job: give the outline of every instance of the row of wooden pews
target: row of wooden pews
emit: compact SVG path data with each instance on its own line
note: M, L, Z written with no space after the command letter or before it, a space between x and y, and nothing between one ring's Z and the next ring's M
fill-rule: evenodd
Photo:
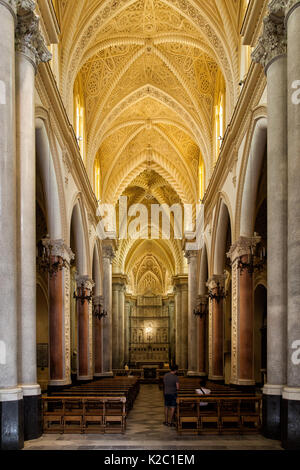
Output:
M207 382L204 388L212 390L209 395L198 395L195 390L200 388L201 379L193 378L180 378L180 389L177 400L177 431L181 434L211 434L238 433L242 434L249 433L259 433L261 426L261 405L262 401L261 394L257 394L254 389L249 389L245 391L229 386Z
M105 378L85 384L68 387L58 391L49 393L42 397L43 409L43 425L44 433L124 433L126 429L126 418L139 392L139 382L137 378L133 377L117 377L115 378Z

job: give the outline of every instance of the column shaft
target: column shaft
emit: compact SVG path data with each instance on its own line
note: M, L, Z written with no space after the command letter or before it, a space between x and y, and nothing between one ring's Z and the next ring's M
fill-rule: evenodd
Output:
M288 299L287 320L287 384L283 390L283 397L282 404L283 408L282 417L283 422L282 431L282 441L285 449L300 449L300 319L300 265L299 261L300 253L300 196L299 185L300 163L300 101L299 97L300 79L300 59L299 55L300 39L300 2L295 0L289 2L288 7L292 8L287 13L288 67L288 221L287 292Z
M103 370L102 374L107 376L112 375L112 261L114 257L114 251L116 248L116 242L113 240L103 240L102 243L103 271L103 286L104 308L107 312L107 316L103 320L102 326L103 330Z
M112 369L118 369L120 360L119 353L119 338L120 340L119 333L119 292L120 286L117 284L113 284L112 289L112 335L114 339L112 345L113 350L112 351Z
M49 278L49 338L50 360L50 381L49 385L64 385L64 366L63 343L63 285L62 281L63 273L64 272L60 271ZM55 257L52 261L55 262Z
M0 126L1 130L0 143L0 272L1 313L0 318L0 428L1 434L0 449L13 449L23 448L23 420L22 415L23 411L22 390L17 387L18 382L17 359L17 243L16 236L17 232L16 217L16 162L15 139L15 45L14 41L15 27L15 16L13 8L5 1L0 1Z
M286 292L287 270L286 264L287 234L287 201L287 80L286 57L286 33L284 25L284 2L274 2L269 3L269 14L264 21L264 30L257 47L252 56L255 62L261 63L266 69L268 98L268 188L267 196L268 214L268 294L267 302L268 306L267 319L267 381L263 390L263 433L267 437L280 439L281 399L283 385L286 381L286 311L287 305Z
M76 280L77 282L77 304L78 326L78 369L77 376L78 380L90 380L93 378L92 363L91 338L92 333L91 326L92 305L86 297L90 297L94 283L87 275L84 276L77 276Z
M209 356L209 379L214 380L224 380L224 299L217 300L213 298L210 302L210 321L209 327L210 331L209 338L210 343L209 348L210 352ZM208 285L212 294L217 294L217 284L219 283L221 287L225 285L225 275L215 275L208 281Z
M188 312L188 287L187 283L181 286L181 330L180 334L181 352L181 360L183 369L188 369Z
M102 374L102 369L103 351L102 324L103 318L99 318L95 317L94 320L94 376L98 376ZM94 296L93 302L94 308L98 308L103 309L103 296Z
M198 348L197 341L197 319L194 313L195 307L196 309L198 290L197 274L198 258L198 251L190 252L187 252L186 256L188 260L188 375L197 375L197 352Z

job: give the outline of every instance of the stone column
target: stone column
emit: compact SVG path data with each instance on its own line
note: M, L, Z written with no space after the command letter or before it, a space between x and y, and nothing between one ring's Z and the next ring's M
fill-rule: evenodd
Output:
M112 346L112 369L119 369L119 334L119 293L121 286L113 281L112 288L112 335L113 339Z
M0 326L0 429L1 434L0 449L17 449L23 447L23 409L22 390L18 385L17 354L17 244L16 193L14 189L17 183L16 172L15 127L15 38L16 10L14 1L6 0L0 0L0 126L1 130L0 141L0 246L0 283L1 303Z
M91 300L92 290L94 283L87 275L80 275L76 277L77 289L77 299L78 331L78 357L77 380L90 380L93 378L92 363L92 319L92 304ZM90 296L90 302L88 299Z
M169 329L170 352L170 357L171 363L177 362L175 360L175 304L173 298L171 297L169 301L169 316L170 320Z
M213 380L220 381L224 380L224 299L218 300L214 299L209 301L209 377L208 375L209 380ZM214 294L217 292L217 284L224 288L225 286L226 275L213 275L207 284L211 293Z
M50 368L49 387L56 387L63 386L71 383L71 342L70 319L70 263L74 256L70 248L65 245L63 240L55 240L43 239L43 245L51 245L51 257L52 267L59 266L63 268L49 275L48 283L49 285L49 348Z
M113 346L112 339L112 261L115 255L116 245L116 241L107 239L102 241L103 276L103 290L104 304L103 308L107 311L107 317L104 318L102 323L103 331L103 367L102 376L113 376L112 367L112 350Z
M286 32L284 26L284 20L283 1L271 1L269 14L264 20L264 30L257 47L252 56L254 61L262 64L265 68L267 77L268 107L268 192L267 200L268 206L268 260L267 264L268 276L267 353L267 382L264 386L263 393L263 433L267 437L280 439L281 398L283 386L286 382L286 321L287 299L286 295L287 271L286 255L287 245L287 115L287 73L286 50Z
M179 284L174 282L174 286L175 308L175 361L179 368L182 368L181 359L181 345L180 341L181 323L181 289Z
M197 296L197 308L200 308L201 304L205 306L206 313L204 313L202 317L198 316L197 320L198 344L198 355L197 370L199 376L207 376L206 367L206 317L208 313L208 296L204 294Z
M197 302L198 288L197 275L198 259L199 251L187 251L185 255L188 261L188 375L193 376L197 375L197 351L198 347L197 342L197 319L194 313L196 306Z
M34 5L28 11L29 1L23 10L20 6L18 10L16 33L16 139L18 182L17 192L18 204L18 280L19 348L19 382L22 386L24 401L24 440L34 439L41 435L40 402L41 391L37 381L36 348L36 245L35 241L36 229L35 208L36 204L35 185L35 90L35 73L39 63L49 61L51 57L39 30L39 19L33 11Z
M127 282L127 276L123 274L113 274L112 279L113 301L113 310L112 314L113 330L113 336L114 340L113 345L113 369L118 369L124 367L124 340L125 330L124 332L125 325L124 314L125 290L125 286Z
M129 328L131 309L131 305L129 300L126 300L125 305L125 324L124 328L125 332L124 343L124 361L127 365L129 362L129 343L130 333Z
M119 366L120 368L124 368L125 362L125 297L126 287L123 283L119 292Z
M254 374L254 362L253 335L254 321L253 298L253 273L249 273L248 269L239 269L239 261L248 263L248 256L260 240L260 237L240 237L232 246L228 254L232 264L232 338L231 361L231 383L239 385L255 385Z
M187 277L185 281L181 285L181 339L180 337L181 345L181 352L182 368L188 370L188 332L189 334L188 327L188 281Z
M95 364L94 376L101 376L102 372L103 349L102 326L103 318L94 317L94 366ZM93 305L94 309L97 308L103 310L103 295L93 297Z
M300 449L300 319L300 202L299 180L300 170L300 59L299 55L300 41L300 2L295 0L288 0L286 9L287 45L288 55L287 65L288 87L288 212L288 223L287 290L288 305L287 316L287 382L283 390L282 401L283 408L282 419L283 423L282 430L282 442L285 449Z
M187 316L188 308L188 279L187 275L178 275L173 277L174 288L175 304L175 351L176 363L180 369L187 369L187 361L188 345L187 341L188 327L188 320Z

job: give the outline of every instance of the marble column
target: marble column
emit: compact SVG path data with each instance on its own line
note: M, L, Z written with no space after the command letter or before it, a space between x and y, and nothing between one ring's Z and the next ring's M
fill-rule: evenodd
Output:
M112 335L113 339L112 346L112 369L117 369L120 367L119 362L119 324L119 293L121 286L117 283L113 282L112 287Z
M103 291L104 303L103 307L107 312L107 317L104 318L102 323L103 331L103 367L102 376L113 376L112 367L112 352L113 348L112 337L112 261L115 255L116 245L116 241L107 239L102 241L103 276Z
M129 326L130 322L131 308L130 300L126 299L125 306L125 324L124 328L125 332L124 343L124 363L128 365L130 359L129 356L129 346L130 330Z
M127 281L127 276L121 273L117 274L113 274L112 279L112 290L113 292L112 296L113 308L112 314L113 330L112 332L114 340L113 345L113 369L119 369L124 367L124 345L125 325L125 321L124 317L125 313L124 309L125 307L125 288Z
M51 256L52 265L59 265L63 268L52 274L49 274L48 285L49 283L49 352L50 366L49 387L60 387L71 383L71 366L70 362L71 348L70 313L70 263L74 256L70 248L65 245L63 240L55 240L43 239L43 245L51 245Z
M187 375L192 376L198 375L197 372L197 352L198 348L197 341L197 319L194 314L194 310L196 309L198 290L197 270L198 266L198 259L199 251L187 251L185 254L188 264L188 371Z
M186 282L181 283L181 335L180 339L181 343L181 354L182 368L187 371L188 367L188 332L189 334L188 327L188 280L186 277Z
M170 321L169 326L169 331L170 351L170 361L171 363L175 363L175 316L175 304L172 296L169 300L169 317Z
M300 325L300 203L299 179L300 171L300 59L299 55L300 41L300 2L295 0L288 0L286 11L287 45L288 55L287 63L288 89L288 220L287 291L288 302L287 317L287 381L282 394L282 406L283 410L282 417L282 439L283 447L287 449L300 449Z
M260 240L260 237L240 237L232 246L227 256L231 259L232 267L232 338L231 361L231 377L230 382L237 385L246 385L248 386L255 385L254 374L254 349L253 337L254 321L253 298L253 274L246 269L242 269L238 266L240 261L248 263L248 256Z
M200 305L204 306L204 311L207 313L203 313L202 317L198 315L197 322L197 329L198 337L197 341L198 347L198 355L197 370L199 376L207 376L206 367L206 319L208 312L208 298L207 294L197 295L197 308L200 308Z
M267 79L268 103L268 192L267 196L268 212L268 259L267 263L268 281L268 287L267 340L267 382L264 386L263 393L263 432L266 437L278 439L282 433L280 427L282 390L286 380L286 351L287 269L286 257L287 245L287 71L286 48L286 33L284 25L283 1L272 1L269 6L270 10L269 14L264 20L264 30L257 47L252 55L254 61L262 64L265 68Z
M204 306L204 312L205 312L202 316L198 316L197 322L198 340L198 362L197 369L200 376L207 376L207 355L206 351L207 341L206 335L208 322L208 316L209 308L208 303L207 288L206 284L207 284L208 271L207 254L206 248L204 247L201 253L200 269L199 278L199 294L197 298L197 307L200 308L200 305Z
M125 284L123 284L119 292L119 366L120 368L124 368L125 362L125 296L126 288Z
M209 303L209 374L208 376L209 380L222 381L224 380L224 299L217 300L212 298ZM213 275L211 279L209 279L207 285L211 293L214 294L217 292L217 284L224 288L225 286L226 275Z
M103 318L94 317L94 376L96 377L101 376L102 372L103 349L102 326ZM94 296L93 301L93 305L94 309L98 309L103 310L103 295Z
M180 369L187 369L188 340L187 338L188 332L188 275L178 275L173 277L174 290L175 302L175 351L176 363Z
M18 386L17 353L17 244L16 193L15 189L17 182L16 174L15 123L15 36L16 10L14 1L0 0L0 126L1 130L0 141L0 246L0 287L1 303L0 326L0 429L1 434L0 449L15 449L22 448L24 439L23 430L23 399L22 388Z
M76 276L77 290L77 298L76 302L77 306L78 326L78 358L77 379L81 381L92 380L93 376L93 372L92 367L93 363L92 332L92 304L91 299L94 282L86 275Z
M181 368L181 345L180 341L181 321L181 289L179 284L174 282L174 287L175 309L175 363L179 366L177 367Z
M40 411L41 391L37 381L36 348L36 245L35 241L36 231L35 203L36 199L35 174L35 73L39 63L49 61L51 57L39 30L39 19L33 11L34 3L29 11L30 2L23 8L19 7L18 11L15 41L16 45L16 142L18 181L17 189L18 213L18 305L19 361L19 382L23 389L24 413L24 440L34 439L42 434Z

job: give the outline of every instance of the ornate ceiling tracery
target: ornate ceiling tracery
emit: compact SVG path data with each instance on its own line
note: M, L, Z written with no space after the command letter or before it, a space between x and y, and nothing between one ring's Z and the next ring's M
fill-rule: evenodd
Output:
M214 109L217 75L222 72L226 85L226 114L229 118L238 94L238 46L239 12L242 0L135 0L60 0L59 12L62 32L61 45L61 91L71 122L73 117L73 85L77 76L81 79L85 109L86 151L85 161L88 174L92 181L95 157L100 165L102 200L116 204L120 195L126 195L131 203L185 204L197 202L200 160L204 161L207 182L213 168ZM132 292L137 292L149 284L166 293L172 276L185 270L180 240L154 240L150 251L146 240L122 240L114 263L115 269L130 274Z

